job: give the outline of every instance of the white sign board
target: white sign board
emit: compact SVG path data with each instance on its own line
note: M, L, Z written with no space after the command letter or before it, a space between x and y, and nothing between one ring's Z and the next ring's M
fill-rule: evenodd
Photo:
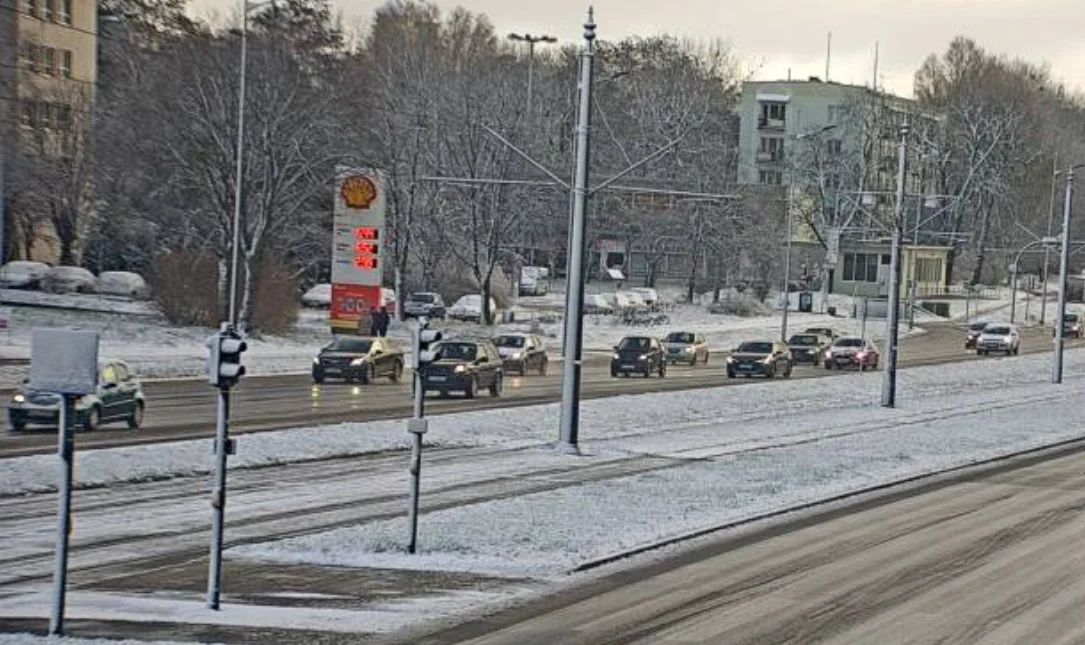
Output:
M71 395L82 395L96 392L98 383L98 365L99 337L97 332L87 331L48 329L34 329L32 333L30 381L28 386L32 390Z
M333 225L332 282L336 284L381 287L384 266L382 248L385 244L385 218L387 203L383 174L377 171L340 167L336 171L336 188Z

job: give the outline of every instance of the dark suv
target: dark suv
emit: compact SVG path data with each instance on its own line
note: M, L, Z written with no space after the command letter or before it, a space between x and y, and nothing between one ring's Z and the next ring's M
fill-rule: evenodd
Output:
M657 338L640 336L631 336L623 339L614 349L610 370L612 377L640 374L647 378L654 373L663 378L666 373L666 362L665 353L661 342Z
M453 392L463 392L467 398L474 398L480 390L486 389L494 397L500 396L503 391L504 372L502 359L493 343L489 340L455 340L443 341L432 347L438 359L423 368L422 375L425 392L437 392L443 395Z

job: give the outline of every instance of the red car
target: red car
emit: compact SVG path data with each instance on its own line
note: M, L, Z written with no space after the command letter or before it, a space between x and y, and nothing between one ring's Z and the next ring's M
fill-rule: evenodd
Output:
M878 368L880 354L871 341L858 337L850 337L846 336L838 339L826 350L823 361L826 369L838 369L855 368L861 371Z

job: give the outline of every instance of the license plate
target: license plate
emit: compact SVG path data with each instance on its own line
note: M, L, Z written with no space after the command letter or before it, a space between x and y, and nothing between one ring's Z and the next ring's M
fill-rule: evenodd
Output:
M432 382L444 382L447 380L445 376L430 376L429 375L428 380Z
M739 365L739 370L749 371L753 369L753 365L744 364Z
M621 367L623 369L634 369L634 365L630 364L622 364Z
M329 367L324 370L327 374L338 374L341 372L340 368L333 368Z

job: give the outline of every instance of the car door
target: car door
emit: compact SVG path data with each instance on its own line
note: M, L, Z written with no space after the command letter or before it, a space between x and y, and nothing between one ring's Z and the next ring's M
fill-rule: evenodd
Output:
M98 395L101 405L101 420L115 419L123 416L121 411L123 403L123 396L120 390L120 384L117 367L114 363L107 363L102 368L99 375Z
M778 371L786 371L790 363L790 349L784 344L778 342L774 344L774 363Z
M537 370L541 369L545 359L545 353L542 347L542 342L540 338L536 336L531 336L529 339L532 364L533 368Z
M708 360L708 349L705 337L701 334L695 334L695 355L703 362Z
M117 372L119 396L118 404L120 416L128 417L134 409L137 402L137 396L139 389L139 385L138 381L127 364L119 361L115 364Z
M368 354L373 365L373 376L382 376L386 374L388 370L387 354L383 339L374 339Z
M495 383L501 370L502 360L495 348L488 344L479 344L479 356L485 358L480 367L480 387L490 387Z

